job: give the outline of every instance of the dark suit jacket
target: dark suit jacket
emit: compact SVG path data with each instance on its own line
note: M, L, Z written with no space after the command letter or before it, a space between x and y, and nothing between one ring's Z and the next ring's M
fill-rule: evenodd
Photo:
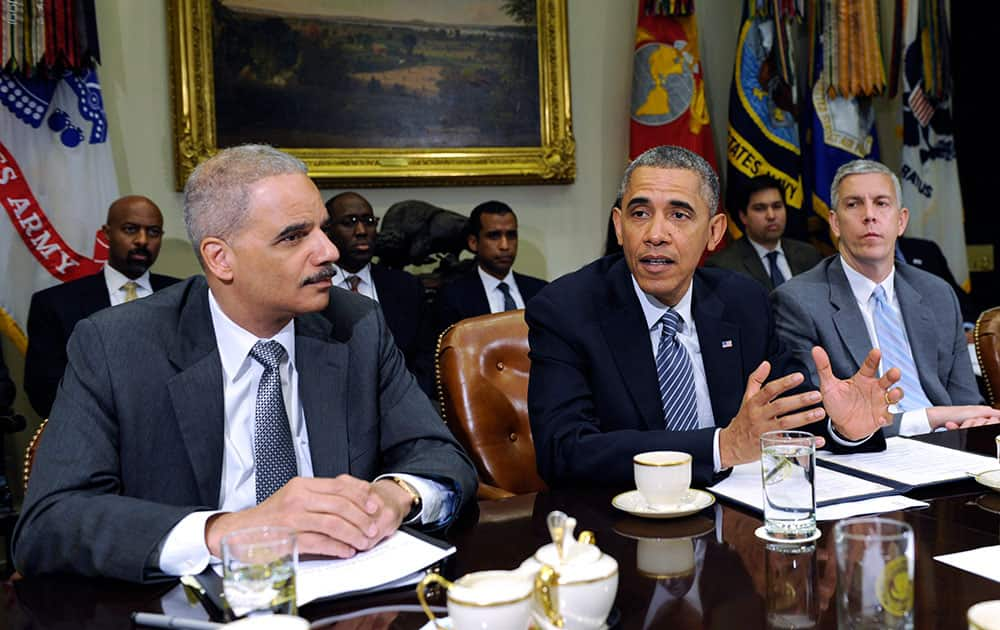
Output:
M489 301L478 273L478 268L474 266L471 272L457 279L440 289L435 300L435 332L439 334L449 326L461 320L490 313ZM547 283L543 280L514 272L513 275L519 291L525 304L537 294Z
M972 370L956 297L943 280L905 263L896 263L894 287L921 384L929 400L935 405L983 404ZM784 342L801 358L809 355L812 345L820 345L828 352L834 374L840 378L847 378L857 370L873 346L862 316L845 274L841 257L835 254L810 271L795 277L776 289L771 296L778 332Z
M435 395L433 388L433 334L431 328L431 318L427 311L423 284L414 276L404 271L392 269L378 264L372 264L370 268L373 281L387 325L404 356L408 367L416 377L422 389L430 396Z
M67 362L66 345L77 322L111 305L104 274L102 270L95 274L36 292L32 297L28 318L28 345L25 362L24 389L33 407L40 417L46 418L50 415L59 382L63 375ZM180 281L176 278L150 273L150 283L155 292Z
M218 508L224 449L224 405L221 363L209 309L206 279L198 275L147 298L101 312L78 323L69 343L69 363L37 454L25 503L13 537L16 569L27 575L64 571L139 581L150 576L143 569L155 565L155 550L174 525L191 511ZM296 363L314 473L318 477L332 477L342 473L369 480L381 473L404 472L439 480L455 489L460 506L476 496L476 471L407 370L375 303L348 291L332 291L328 310L296 318Z
M768 292L774 288L768 271L745 235L725 248L706 259L704 266L724 268L749 276L761 284ZM782 238L781 245L793 276L810 269L822 260L821 254L810 244L789 238Z
M949 284L956 294L962 313L963 321L972 323L976 322L982 309L976 303L970 295L958 285L939 246L933 241L925 239L912 237L899 237L897 241L900 250L907 263L941 278Z
M693 454L695 483L705 486L714 480L713 428L667 433L648 329L625 262L621 256L604 257L551 283L529 303L526 313L531 357L528 403L539 473L551 485L586 483L632 486L633 479L632 457L639 452L654 450L679 450ZM700 269L695 272L692 307L716 425L723 428L737 415L750 373L765 359L772 362L771 378L806 368L779 344L765 292L751 280L726 270ZM885 448L880 434L866 443L865 448ZM809 429L825 436L825 420Z

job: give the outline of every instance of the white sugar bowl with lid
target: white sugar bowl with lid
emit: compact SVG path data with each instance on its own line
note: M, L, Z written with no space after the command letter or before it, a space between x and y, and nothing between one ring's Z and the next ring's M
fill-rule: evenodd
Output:
M558 510L549 514L547 521L554 541L542 547L531 557L524 561L519 570L535 574L535 598L534 615L541 628L562 628L566 630L597 630L603 628L614 603L618 587L619 573L617 561L597 548L592 532L582 532L578 540L572 539L576 521Z

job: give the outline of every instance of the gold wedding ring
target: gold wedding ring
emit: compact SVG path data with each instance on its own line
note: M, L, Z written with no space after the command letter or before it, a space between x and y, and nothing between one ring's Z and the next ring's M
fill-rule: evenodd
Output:
M889 394L888 390L884 392L884 396L885 402L887 406L891 406L893 403L890 401Z

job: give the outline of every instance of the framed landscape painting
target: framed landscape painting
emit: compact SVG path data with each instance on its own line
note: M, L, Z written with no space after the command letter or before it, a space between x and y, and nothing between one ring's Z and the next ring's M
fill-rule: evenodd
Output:
M177 188L181 187L195 165L224 146L263 142L282 148L304 160L312 177L325 186L448 185L523 183L568 183L575 178L575 148L571 119L565 0L202 0L167 0L171 63Z

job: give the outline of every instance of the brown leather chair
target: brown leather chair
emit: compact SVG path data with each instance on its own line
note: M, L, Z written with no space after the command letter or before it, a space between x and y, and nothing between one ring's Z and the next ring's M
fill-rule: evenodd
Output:
M535 451L528 421L527 398L529 367L527 329L523 309L462 320L443 331L438 343L436 366L440 403L445 421L475 463L480 477L479 498L493 499L537 491L546 488L536 469Z
M974 331L974 343L977 357L985 385L988 404L998 408L998 395L1000 395L1000 307L995 307L981 313L976 323Z

